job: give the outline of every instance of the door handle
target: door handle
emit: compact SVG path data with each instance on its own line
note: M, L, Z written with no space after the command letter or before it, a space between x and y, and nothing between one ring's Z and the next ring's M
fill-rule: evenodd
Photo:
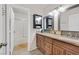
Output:
M0 48L2 48L2 46L7 46L7 43L0 43Z

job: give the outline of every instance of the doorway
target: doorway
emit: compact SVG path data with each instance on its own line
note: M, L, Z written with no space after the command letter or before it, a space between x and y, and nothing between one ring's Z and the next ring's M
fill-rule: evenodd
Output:
M14 45L13 54L20 54L23 49L26 53L28 50L28 46L29 44L28 45L29 35L29 27L30 29L28 22L29 24L29 16L28 18L29 14L29 10L28 10L25 8L24 8L17 6L13 6L12 9L13 7L14 15Z

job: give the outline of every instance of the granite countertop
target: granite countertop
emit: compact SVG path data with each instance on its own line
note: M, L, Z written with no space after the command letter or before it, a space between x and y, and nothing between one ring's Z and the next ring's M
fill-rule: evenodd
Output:
M79 46L79 40L78 39L70 38L66 36L57 35L57 34L45 33L38 33L40 32L36 33L42 35L52 38L54 38L61 41L69 43L74 45Z

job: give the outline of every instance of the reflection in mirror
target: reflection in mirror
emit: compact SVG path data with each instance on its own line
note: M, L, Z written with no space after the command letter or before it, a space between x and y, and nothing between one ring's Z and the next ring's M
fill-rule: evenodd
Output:
M66 12L61 13L60 18L60 30L67 31L79 31L79 6L78 6L76 7L75 7L69 10L66 10Z
M36 21L35 19L36 24L41 24L41 17L36 16Z
M52 15L52 17L48 16L45 16L43 19L43 28L46 29L54 29L54 20Z
M54 21L53 17L48 17L50 16L46 17L46 28L49 29L54 29Z

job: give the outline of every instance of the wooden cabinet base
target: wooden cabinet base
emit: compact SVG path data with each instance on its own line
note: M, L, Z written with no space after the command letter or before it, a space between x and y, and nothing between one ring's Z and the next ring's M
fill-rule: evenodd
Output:
M45 36L37 34L36 37L36 44L38 48L43 54L48 55L79 55L79 47L65 42L57 40L57 39L52 38Z
M53 55L64 55L65 54L64 49L61 48L55 45L53 45Z

